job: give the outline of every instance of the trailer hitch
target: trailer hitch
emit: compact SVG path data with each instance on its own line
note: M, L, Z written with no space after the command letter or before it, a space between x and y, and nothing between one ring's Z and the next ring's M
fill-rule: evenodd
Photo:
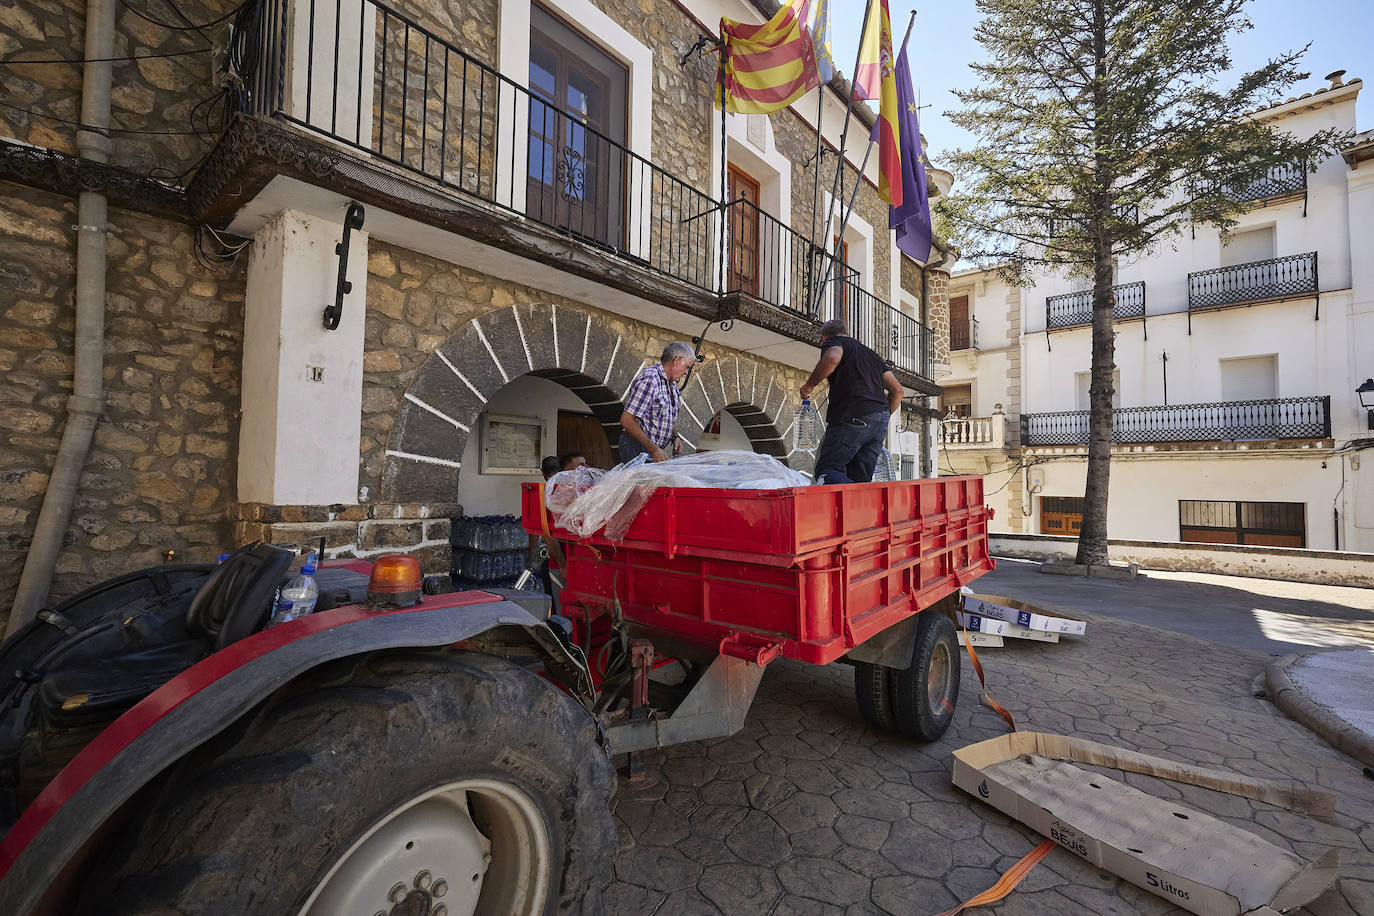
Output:
M721 640L719 647L720 654L748 661L761 668L781 656L784 648L781 644L765 638L745 633L733 633Z

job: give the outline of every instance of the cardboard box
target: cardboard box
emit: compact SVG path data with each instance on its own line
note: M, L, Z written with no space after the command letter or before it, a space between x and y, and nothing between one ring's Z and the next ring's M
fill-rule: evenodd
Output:
M959 625L971 631L1004 637L1052 643L1059 643L1060 633L1032 629L1013 623L960 611L957 616Z
M1067 635L1084 636L1086 627L1085 622L1053 613L1044 609L1009 597L965 594L963 598L964 613L971 614L1015 624L1028 629Z
M1003 647L1004 641L1002 636L977 632L968 632L968 638L974 648ZM965 633L961 631L956 634L960 646L965 645Z
M1200 916L1238 916L1245 913L1272 916L1315 899L1334 882L1338 872L1338 853L1329 849L1313 863L1250 832L1173 801L1157 798L1116 780L1071 765L1076 762L1136 772L1270 802L1317 817L1329 817L1334 810L1333 795L1189 765L1084 740L1033 732L1018 732L965 747L954 753L953 784L1046 836L1087 861Z

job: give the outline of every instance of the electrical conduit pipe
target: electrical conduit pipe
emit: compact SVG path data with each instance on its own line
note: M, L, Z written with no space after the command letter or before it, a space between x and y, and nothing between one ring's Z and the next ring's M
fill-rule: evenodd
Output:
M103 403L103 349L107 259L106 252L107 199L104 194L84 190L78 196L73 393L67 403L68 416L6 628L6 638L33 619L47 602L58 555L75 501L80 479ZM109 161L110 143L106 129L110 123L112 71L116 0L89 0L87 7L81 117L82 128L77 133L77 147L81 157L102 163Z

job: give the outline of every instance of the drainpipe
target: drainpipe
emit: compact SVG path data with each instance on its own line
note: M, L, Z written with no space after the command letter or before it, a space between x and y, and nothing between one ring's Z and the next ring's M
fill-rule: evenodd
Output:
M106 285L106 242L107 202L104 194L84 191L78 196L73 393L67 401L67 419L6 628L6 638L33 619L47 602L54 571L102 405L103 344ZM106 130L110 121L112 72L116 0L87 0L85 55L80 123L90 128L77 130L77 149L83 158L102 163L109 161L110 143Z

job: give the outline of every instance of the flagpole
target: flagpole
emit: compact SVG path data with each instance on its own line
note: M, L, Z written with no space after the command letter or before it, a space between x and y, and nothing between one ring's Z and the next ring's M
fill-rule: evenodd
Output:
M823 141L822 124L825 89L825 84L821 84L818 88L818 96L817 115L815 127L816 131L816 147L813 159L813 203L808 238L812 250L815 246L820 182L820 174L823 162ZM809 250L807 251L808 262L812 261ZM808 278L812 266L808 263ZM807 295L809 296L811 287L808 285Z
M857 73L862 57L863 39L874 4L874 0L867 0L856 53L854 67L851 73L851 84L839 147L839 158L835 178L832 182L832 193L827 205L825 220L822 224L821 252L829 257L822 259L830 268L836 256L828 251L824 244L824 236L829 233L829 226L833 211L835 199L843 192L843 172L846 160L845 156L848 131L853 112ZM809 299L807 313L811 314L819 307L823 284L817 281L815 290L808 291Z
M842 211L843 215L839 231L840 237L843 238L843 233L856 202L859 189L861 185L864 172L875 139L870 135L864 158L859 170L859 179L850 197L847 208ZM911 13L900 51L896 52L898 56L905 51L913 28L916 13L914 9Z
M842 217L838 233L842 240L844 232L857 200L857 196L862 184L864 173L875 139L870 135L863 159L859 169L859 175L846 207L842 211ZM897 52L898 56L905 51L913 28L917 11L913 10L911 14L901 47L901 51ZM827 213L827 223L830 217ZM922 151L918 151L919 156Z

